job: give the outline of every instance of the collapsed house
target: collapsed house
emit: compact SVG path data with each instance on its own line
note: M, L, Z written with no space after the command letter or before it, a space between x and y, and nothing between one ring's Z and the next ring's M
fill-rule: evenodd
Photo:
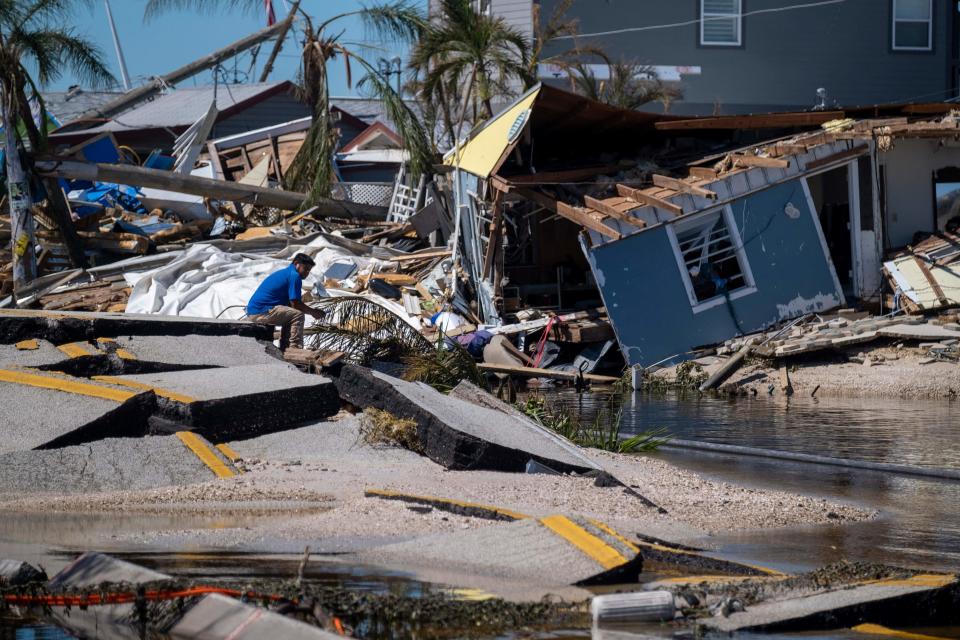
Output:
M549 87L535 87L446 156L459 189L456 207L467 214L460 219L464 265L477 285L477 304L490 323L511 307L510 286L529 294L513 263L503 258L503 244L511 251L511 229L533 213L556 214L539 218L540 269L547 265L546 256L560 254L554 289L559 307L564 292L596 288L628 364L647 366L800 317L850 305L891 310L896 301L907 310L929 309L931 296L940 306L952 303L946 292L956 279L943 262L957 257L955 237L959 131L949 104L899 105L842 111L682 119L633 112L625 113ZM915 253L884 264L885 256L933 232L940 238L924 261ZM554 237L543 227L559 218L569 223ZM561 282L564 262L580 281ZM580 250L573 256L569 246L578 239ZM946 113L939 121L922 120Z

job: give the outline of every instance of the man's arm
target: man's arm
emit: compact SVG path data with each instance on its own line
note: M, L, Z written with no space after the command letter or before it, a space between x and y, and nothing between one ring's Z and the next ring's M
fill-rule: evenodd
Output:
M291 300L289 306L317 319L323 319L326 315L324 311L319 309L315 309L303 303L302 300Z

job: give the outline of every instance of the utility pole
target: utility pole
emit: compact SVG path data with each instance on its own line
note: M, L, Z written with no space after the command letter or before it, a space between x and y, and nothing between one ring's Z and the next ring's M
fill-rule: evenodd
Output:
M112 14L109 0L104 0L106 14L110 27L120 70L124 88L125 91L130 91L132 87L118 35Z
M292 25L293 18L298 10L301 0L296 0L293 4L292 8L288 7L288 18L284 21L285 27L278 33L275 44L266 62L259 79L260 84L266 82L268 77L272 70L276 59L282 48L284 41L289 30ZM287 6L285 1L284 5Z

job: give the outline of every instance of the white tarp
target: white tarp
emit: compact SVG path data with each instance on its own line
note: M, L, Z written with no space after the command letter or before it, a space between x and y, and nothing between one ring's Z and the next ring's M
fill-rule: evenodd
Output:
M351 263L357 266L357 274L388 270L391 263L371 257L355 255L348 250L330 243L321 236L307 245L292 246L270 257L239 253L228 253L210 245L198 244L188 247L181 256L169 264L155 270L125 274L126 282L133 287L125 312L201 317L241 318L245 313L245 306L258 286L268 275L289 265L290 258L297 252L307 253L316 261L316 266L303 284L312 291L319 284L319 295L355 295L344 291L324 291L320 282L325 271L334 263ZM403 306L376 296L378 302L405 319L413 326L418 326L417 322L404 313Z

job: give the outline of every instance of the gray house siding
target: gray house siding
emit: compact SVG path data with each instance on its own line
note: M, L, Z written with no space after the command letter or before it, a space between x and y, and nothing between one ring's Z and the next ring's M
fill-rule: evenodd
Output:
M265 99L245 109L234 115L223 119L216 123L212 137L217 138L233 135L294 120L312 115L309 108L297 99L290 93L281 93Z
M831 99L848 106L907 101L937 101L951 96L952 10L956 3L946 0L933 0L933 51L893 51L892 46L892 0L848 0L843 3L744 16L741 47L700 46L698 24L585 38L580 42L601 47L614 57L652 65L700 66L700 73L682 76L683 99L671 105L672 113L741 113L813 107L818 87L826 88ZM604 4L593 0L576 0L567 15L578 20L581 34L635 27L692 22L699 17L700 0L609 0ZM797 5L796 0L742 0L744 13ZM550 16L559 0L541 0L543 16ZM551 52L568 46L556 43Z
M756 291L740 297L734 292L728 301L695 313L688 296L686 286L665 224L589 249L588 256L606 308L616 330L623 354L630 365L640 364L647 366L702 345L715 344L732 336L756 331L786 319L834 307L844 302L831 262L825 251L819 224L809 205L803 178L797 178L732 202L732 212ZM790 203L799 214L793 217L784 212ZM678 220L688 220L703 214L694 214Z

